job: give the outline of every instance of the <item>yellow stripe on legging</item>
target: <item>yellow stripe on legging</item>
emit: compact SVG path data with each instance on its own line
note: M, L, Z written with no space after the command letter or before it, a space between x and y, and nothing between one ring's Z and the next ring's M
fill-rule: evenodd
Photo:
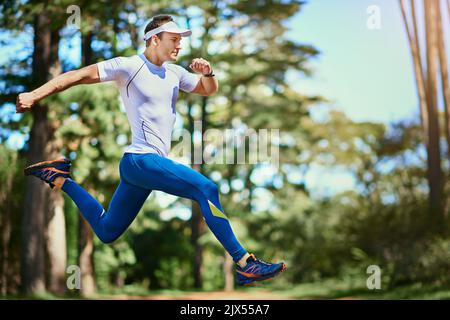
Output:
M213 203L208 200L208 203L212 212L213 215L217 217L223 218L227 220L228 220L227 216L216 207Z

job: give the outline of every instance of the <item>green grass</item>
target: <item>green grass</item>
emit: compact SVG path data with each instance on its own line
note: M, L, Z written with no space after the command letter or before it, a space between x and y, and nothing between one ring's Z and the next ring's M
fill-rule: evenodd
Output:
M284 283L261 283L254 286L246 287L236 287L236 292L244 292L248 293L250 297L258 298L258 293L264 292L268 292L282 299L354 299L375 300L424 299L450 299L450 288L443 286L439 286L417 283L389 289L383 287L379 290L370 290L366 288L364 283L347 280L331 279L313 283L295 284L291 285ZM128 285L122 288L113 288L109 290L101 292L87 299L109 299L115 296L126 299L127 296L138 297L156 297L161 296L173 298L184 296L198 292L210 292L205 290L191 290L187 291L177 290L149 290L141 286L135 285ZM3 299L36 299L40 300L65 299L84 299L74 293L70 293L62 297L47 293L33 296L25 296L21 295L1 297ZM233 297L233 293L230 293L230 297Z
M294 285L282 288L273 287L272 291L283 295L287 298L300 299L359 299L370 300L374 299L387 300L412 299L450 299L450 288L443 286L436 286L423 284L419 283L392 288L382 288L378 290L369 290L363 283L356 284L349 282L333 279L321 282L309 283Z
M282 298L289 299L359 299L370 300L374 299L387 300L410 299L450 299L450 288L443 286L436 286L418 283L388 289L382 287L378 290L370 290L365 286L365 282L359 281L331 279L318 282L290 285L283 283L259 283L253 286L245 287L236 287L236 292L246 292L250 294L256 294L262 291L269 292ZM191 290L187 291L175 290L148 290L138 286L127 286L120 289L116 289L107 293L113 295L115 294L137 296L153 296L162 295L171 297L184 296L190 292L207 292L204 290Z

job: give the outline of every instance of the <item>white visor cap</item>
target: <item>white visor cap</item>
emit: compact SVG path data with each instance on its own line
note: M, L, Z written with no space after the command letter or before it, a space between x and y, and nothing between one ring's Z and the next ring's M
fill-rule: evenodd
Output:
M146 41L150 39L154 35L158 34L162 32L166 32L179 34L183 37L191 36L192 32L192 31L188 29L183 29L178 27L178 26L175 22L171 21L169 22L164 24L159 27L149 31L146 33L143 39Z

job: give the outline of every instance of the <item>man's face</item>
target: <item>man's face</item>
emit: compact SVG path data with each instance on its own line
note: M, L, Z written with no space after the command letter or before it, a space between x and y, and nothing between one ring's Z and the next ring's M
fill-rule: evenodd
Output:
M161 36L162 39L158 39L159 41L157 48L158 55L165 61L176 61L178 57L179 52L181 49L181 35L174 33L163 32Z

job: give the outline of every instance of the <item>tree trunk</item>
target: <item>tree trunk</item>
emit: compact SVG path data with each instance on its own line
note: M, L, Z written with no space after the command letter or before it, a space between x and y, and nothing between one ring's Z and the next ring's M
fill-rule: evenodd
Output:
M442 23L442 16L443 12L439 2L437 4L438 8L437 17L437 30L439 59L440 65L442 90L443 94L445 122L445 131L448 149L448 155L450 159L450 89L448 68L446 51L445 46L445 42Z
M65 238L65 227L63 211L63 199L60 193L50 194L50 189L37 179L33 177L27 178L24 212L22 223L22 248L21 257L22 291L27 294L34 294L45 292L47 283L52 291L59 293L64 292L65 261L66 257ZM34 47L32 68L33 74L33 87L40 86L61 72L58 60L59 31L52 26L48 12L44 10L34 18ZM30 134L28 154L28 165L54 157L58 146L53 139L54 128L52 128L48 120L48 106L42 102L32 107L33 123Z
M22 224L21 278L22 291L26 294L36 294L45 292L46 288L45 283L45 262L44 239L46 202L48 190L44 189L42 182L33 177L28 177L26 184L25 206ZM28 157L28 164L35 163L44 160L44 149L48 139L47 122L46 124L47 112L47 106L35 106L33 111L34 119L30 134Z
M8 270L9 248L9 244L11 232L11 226L10 211L7 207L4 213L2 213L1 230L2 234L1 235L2 240L1 244L0 261L0 295L6 296L8 289Z
M43 188L42 182L32 177L28 177L26 184L25 206L22 224L22 248L21 257L22 291L26 294L34 294L45 292L46 288L45 283L45 265L44 240L46 200L47 190ZM34 40L33 65L33 70L34 84L41 84L45 82L48 73L46 61L48 62L50 55L50 47L51 37L49 27L49 18L44 14L36 16L34 24L35 35ZM49 139L49 134L47 126L47 106L43 105L37 105L32 109L33 119L33 123L30 134L28 157L28 165L43 160L45 155L45 147Z
M233 275L234 267L234 263L233 259L228 252L225 252L224 272L225 276L225 286L224 290L228 292L233 291L234 289L234 273Z
M438 61L437 38L437 0L424 0L427 53L427 103L429 120L428 125L428 139L429 143L428 150L428 176L430 192L430 208L432 216L432 222L439 230L442 226L441 202L442 192L442 175L440 159L440 146L439 141L440 135L437 102L437 65Z
M234 266L235 264L233 258L225 251L225 261L223 270L225 279L225 286L224 291L234 291ZM231 164L227 166L227 172L225 178L231 187L231 180L235 175L236 170L237 166L236 164ZM250 203L247 203L246 205L249 211L250 209ZM229 197L231 198L234 192L230 192ZM247 181L250 183L249 178L246 181L246 186L248 186ZM251 171L247 177L250 177ZM227 123L231 123L230 119Z
M54 293L60 294L64 294L67 288L65 279L66 273L67 255L65 222L64 209L64 199L60 191L56 191L51 193L49 197L47 216L46 237L45 236L48 261L48 279L47 281L49 290Z
M447 10L448 17L450 20L450 0L447 0L446 2Z
M426 100L425 86L422 63L421 60L421 55L418 36L417 25L414 0L411 0L412 17L413 25L413 33L409 26L404 4L404 0L399 0L404 23L408 38L413 61L416 83L417 88L419 97L419 103L421 120L423 136L425 140L425 145L428 146L428 114Z
M66 275L67 253L64 208L64 199L62 193L58 192L49 192L47 201L48 207L46 213L46 224L45 240L48 260L46 269L48 273L47 284L49 290L54 293L61 294L65 293L66 289L65 276ZM58 76L62 71L58 57L59 41L60 41L59 30L53 30L51 33L51 38L49 64L49 79ZM55 159L62 158L60 151L62 147L61 141L55 140L54 133L57 129L50 120L48 125L49 131L49 139L45 151L46 155L45 159Z
M201 289L203 286L202 272L202 268L203 246L199 243L198 239L199 239L204 230L201 208L196 202L192 202L192 208L191 231L191 242L193 246L194 250L193 263L193 267L194 287Z
M8 280L9 272L10 268L8 268L9 264L9 245L11 237L12 222L11 221L11 206L9 205L7 195L13 193L12 186L12 176L9 176L6 181L3 181L2 191L0 194L0 203L5 210L1 213L0 212L1 222L0 226L1 236L0 266L0 295L5 296L8 292Z
M80 215L79 224L79 257L78 261L81 272L81 293L84 297L95 293L96 289L95 278L94 273L93 254L94 250L93 237L93 233L90 226L86 220Z
M81 272L81 295L86 296L95 293L96 289L93 258L94 249L93 236L93 232L87 221L79 214L79 242L78 261ZM93 37L93 32L89 32L82 36L82 65L86 66L94 63L93 58L93 54L91 44Z
M200 206L196 202L192 202L191 210L192 214L191 221L191 243L194 249L193 264L193 268L194 288L203 288L202 273L202 264L203 246L199 243L198 239L199 239L204 230L203 217ZM201 152L201 149L197 151L193 140L195 127L194 126L194 119L191 113L192 107L192 103L188 101L188 108L189 130L191 134L191 158L192 168L198 172L202 172L202 164L195 164L194 158L195 152ZM202 129L203 132L203 126Z

